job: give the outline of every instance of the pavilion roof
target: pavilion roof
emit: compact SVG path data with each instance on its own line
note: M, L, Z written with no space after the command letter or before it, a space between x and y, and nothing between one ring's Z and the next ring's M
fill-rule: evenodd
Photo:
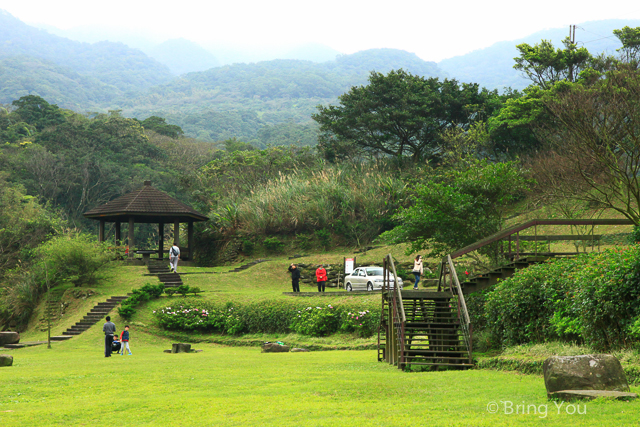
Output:
M156 223L163 222L168 223L176 221L182 222L199 221L208 221L207 217L192 208L161 191L152 187L150 181L146 181L141 189L128 193L105 204L92 209L83 214L87 218L112 222L119 221L126 222L133 216L135 222L150 223Z

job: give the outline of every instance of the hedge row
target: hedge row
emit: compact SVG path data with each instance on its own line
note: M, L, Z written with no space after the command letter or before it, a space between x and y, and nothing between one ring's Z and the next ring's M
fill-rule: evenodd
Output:
M304 300L289 301L285 300L268 300L245 303L220 303L189 298L175 303L154 312L160 326L168 330L216 332L237 335L244 333L287 333L294 332L305 335L316 336L324 336L339 332L353 333L362 337L368 337L377 332L380 316L380 304L372 304L366 301L342 303L335 305Z
M607 350L635 346L640 340L640 246L636 245L625 249L612 249L597 253L584 254L571 259L557 259L521 270L514 275L482 293L472 295L469 299L469 307L476 331L490 335L489 341L505 346L555 340L559 341L583 343L599 350Z

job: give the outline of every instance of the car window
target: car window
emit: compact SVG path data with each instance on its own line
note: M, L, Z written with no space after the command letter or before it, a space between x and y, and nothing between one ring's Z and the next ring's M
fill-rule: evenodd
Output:
M359 269L355 269L354 271L349 274L352 276L358 276L359 272Z
M383 274L383 269L381 268L367 268L366 271L367 275L370 276L382 276Z
M366 277L365 271L364 270L360 270L359 272L359 276L364 277Z

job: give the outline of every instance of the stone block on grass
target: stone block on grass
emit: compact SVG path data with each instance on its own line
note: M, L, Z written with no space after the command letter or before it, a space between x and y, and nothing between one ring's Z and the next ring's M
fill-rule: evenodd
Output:
M19 343L20 337L19 332L14 332L7 331L3 332L0 332L0 346L2 346L8 344L15 344Z
M290 351L290 347L285 345L281 345L276 343L266 343L262 345L262 353L271 353L288 352Z
M293 348L289 351L292 352L309 352L309 350L308 349L300 348Z
M171 353L189 353L191 349L191 344L183 343L173 343L172 346Z
M592 355L566 356L554 356L547 359L543 365L543 371L546 390L549 397L555 392L566 390L603 390L623 392L630 392L629 386L623 369L618 359L611 355L603 354L596 354Z
M0 367L12 366L13 362L13 356L5 354L0 354Z

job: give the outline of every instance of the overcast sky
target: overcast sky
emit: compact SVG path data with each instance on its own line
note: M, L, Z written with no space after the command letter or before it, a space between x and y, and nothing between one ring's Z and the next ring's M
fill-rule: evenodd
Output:
M405 0L371 1L335 0L313 1L287 0L237 0L233 1L179 0L111 0L104 2L81 0L0 0L0 7L23 21L31 24L38 23L66 29L82 26L126 28L144 33L157 42L181 37L209 46L216 44L241 47L290 46L311 42L326 44L344 54L372 48L395 48L414 52L424 60L437 61L488 46L498 41L517 39L543 29L563 27L587 21L616 18L623 19L640 19L640 0L583 1L579 2L551 0L526 1L510 0L411 1Z

